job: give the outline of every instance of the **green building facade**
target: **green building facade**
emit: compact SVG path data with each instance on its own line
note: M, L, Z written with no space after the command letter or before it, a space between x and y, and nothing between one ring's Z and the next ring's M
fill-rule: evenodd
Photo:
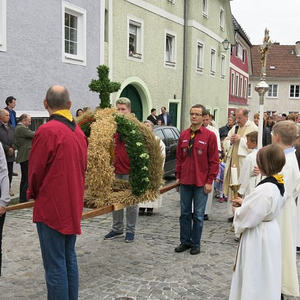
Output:
M188 112L191 105L198 103L204 104L216 118L220 126L226 122L229 90L229 70L230 50L225 51L222 42L227 40L233 43L232 19L229 0L106 0L105 17L105 50L104 61L110 68L111 79L121 82L121 89L116 93L112 95L112 103L121 96L127 96L132 101L132 110L140 120L145 120L150 113L151 108L156 108L159 115L161 106L166 106L171 116L172 124L178 127L190 125Z

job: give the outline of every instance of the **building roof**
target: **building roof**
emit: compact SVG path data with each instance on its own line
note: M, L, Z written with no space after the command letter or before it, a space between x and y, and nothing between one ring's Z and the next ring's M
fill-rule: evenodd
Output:
M250 47L252 46L252 45L249 38L246 33L237 21L233 15L232 16L232 20L234 31L239 33L241 36Z
M266 71L267 77L272 77L291 78L300 77L300 56L296 56L295 45L281 45L276 43L271 46L268 53L267 60L267 64ZM252 77L260 77L261 68L260 59L260 52L259 54L260 45L254 45L251 49L251 54L253 70Z

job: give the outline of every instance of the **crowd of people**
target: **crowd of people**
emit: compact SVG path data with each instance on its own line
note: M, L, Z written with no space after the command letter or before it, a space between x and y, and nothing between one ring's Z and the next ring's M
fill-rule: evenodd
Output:
M299 296L299 289L296 260L296 251L300 244L300 203L296 201L300 194L300 143L299 116L294 114L280 116L264 114L263 139L264 148L258 149L258 126L259 114L255 114L253 121L249 120L248 111L244 108L237 109L235 115L229 116L227 124L219 129L204 105L196 104L190 108L190 126L181 132L178 143L176 156L177 160L175 173L177 182L180 186L180 223L179 244L175 249L176 254L189 250L191 256L201 253L201 239L204 222L211 213L215 193L219 202L227 202L228 221L232 222L233 236L239 243L232 280L230 295L231 300L245 299L278 300L288 296ZM83 207L84 183L87 161L87 139L75 121L70 111L71 103L68 90L61 86L52 86L47 92L43 103L50 116L48 122L44 124L35 132L29 129L31 118L29 114L22 114L17 121L15 110L16 100L13 96L6 98L6 109L0 109L0 250L6 209L12 195L10 188L13 172L14 160L21 165L20 202L34 200L33 221L37 227L46 279L48 299L78 299L78 270L75 250L76 236L81 233L81 216ZM134 205L112 213L112 228L104 237L105 241L125 236L125 242L130 243L135 241L138 206ZM126 142L116 133L114 137L115 146L113 164L116 178L128 180L130 172L130 160L126 151ZM160 115L156 117L156 110L152 108L151 113L144 123L152 131L154 126L171 125L171 120L166 108L162 106ZM128 98L119 98L116 102L117 112L121 115L131 114L131 104ZM153 210L153 204L142 203L141 208ZM76 110L76 117L80 116L87 108ZM160 140L162 155L165 156L165 145ZM157 199L154 205L161 206L161 199ZM0 251L0 277L1 273L2 252Z

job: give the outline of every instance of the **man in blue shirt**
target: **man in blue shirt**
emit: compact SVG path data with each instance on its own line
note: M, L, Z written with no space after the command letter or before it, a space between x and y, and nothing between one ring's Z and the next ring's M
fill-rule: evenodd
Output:
M8 96L5 102L7 106L7 107L4 108L9 112L10 116L10 118L9 123L13 126L11 127L15 128L17 124L16 115L16 111L15 113L14 109L16 105L16 98L12 96Z

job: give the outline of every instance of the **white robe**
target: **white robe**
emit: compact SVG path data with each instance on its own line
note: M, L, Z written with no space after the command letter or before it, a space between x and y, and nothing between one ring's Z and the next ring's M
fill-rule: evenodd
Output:
M249 153L249 150L247 146L247 140L246 135L251 132L256 131L258 131L258 128L253 121L248 120L244 126L246 127L244 134L240 139L237 156L238 154L239 166L238 172L239 174L243 164L246 157ZM231 143L230 140L231 136L235 133L235 126L233 126L224 140L223 144L225 153L230 152ZM231 209L232 204L231 200L233 199L233 192L229 189L228 197L227 206L227 212L229 217L233 217L232 211L232 207ZM226 166L224 176L224 181L225 179L228 171L231 166L226 160Z
M245 159L242 167L240 172L239 181L240 187L238 193L244 196L248 195L252 192L253 192L255 188L260 181L261 179L261 175L255 175L253 172L255 166L257 166L256 159L258 149L253 149L251 153L247 155Z
M214 193L214 181L212 185L212 190L208 195L205 212L205 214L210 215L212 211L212 204ZM218 151L220 152L222 150L221 145L220 137L218 129L213 126L209 125L206 128L213 132L214 132L215 135L217 139L217 143Z
M142 208L153 208L157 209L161 207L162 205L162 195L161 195L153 202L144 202L139 204L139 207ZM165 159L166 155L165 146L164 142L158 137L156 138L160 139L160 146L162 155L164 159L164 160L162 168L164 168Z
M297 229L296 244L297 247L300 247L300 193L299 193L297 201Z
M299 296L299 287L297 270L296 259L296 242L297 210L295 200L300 191L300 174L297 159L295 155L295 149L286 153L286 163L282 170L285 188L284 201L283 207L278 217L278 221L280 226L282 243L282 294L296 297L294 296Z
M241 207L236 210L234 218L234 226L236 234L243 233L240 242L237 259L236 268L233 274L229 300L280 300L281 294L281 251L280 230L276 218L282 205L283 199L278 188L275 184L268 182L257 186L253 192L245 198Z

